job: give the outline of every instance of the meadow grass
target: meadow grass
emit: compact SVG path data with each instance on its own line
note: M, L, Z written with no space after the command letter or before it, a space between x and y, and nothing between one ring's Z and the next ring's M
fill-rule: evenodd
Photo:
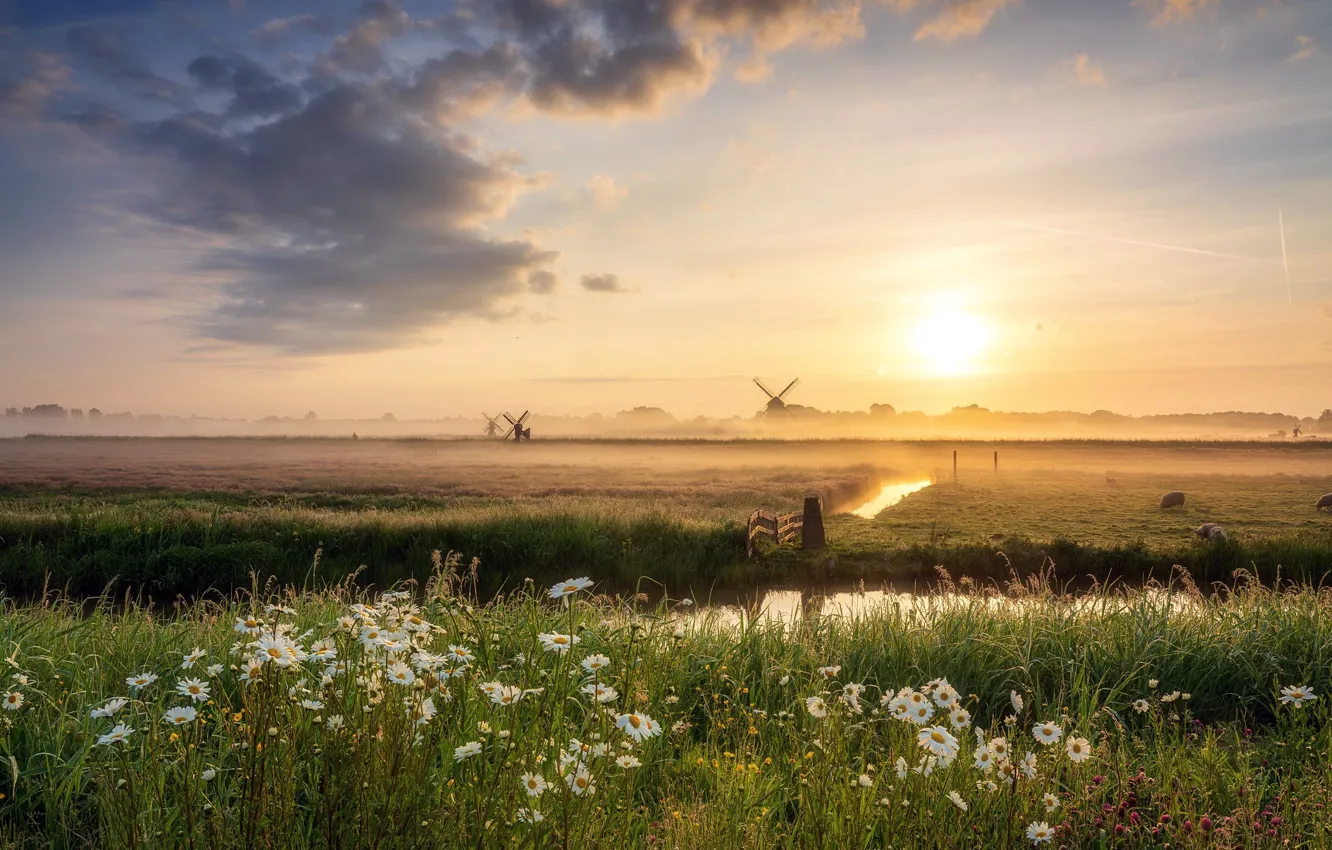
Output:
M1205 595L1185 576L1169 587L1067 596L1040 582L1011 585L1003 595L965 583L920 604L887 606L853 619L810 616L791 624L722 619L682 600L590 595L583 583L521 589L483 602L474 594L476 568L436 556L430 581L372 599L349 586L304 594L291 588L158 609L106 598L93 607L60 598L4 606L0 629L8 669L0 721L0 834L12 846L213 847L1018 847L1044 843L1068 847L1320 847L1328 845L1330 719L1325 698L1281 703L1283 686L1327 690L1332 650L1332 597L1308 587L1271 591L1253 582ZM919 723L901 718L923 703L929 715ZM1046 721L1060 738L1041 743Z

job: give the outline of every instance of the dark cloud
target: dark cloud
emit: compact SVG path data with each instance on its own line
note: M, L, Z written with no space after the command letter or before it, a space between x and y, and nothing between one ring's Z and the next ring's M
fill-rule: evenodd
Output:
M528 274L528 288L532 293L544 295L556 293L559 287L558 277L553 273L547 270L538 270Z
M242 56L223 57L207 55L196 58L188 65L187 72L201 88L231 93L233 97L227 108L227 114L232 117L252 117L265 118L284 114L300 106L302 99L301 91L295 86L278 79L257 63Z
M108 25L84 24L72 27L67 31L66 44L72 56L118 86L135 95L176 105L185 105L188 101L182 86L153 72L140 57L126 46L119 30Z
M556 293L555 252L527 240L498 238L487 231L536 180L517 171L513 154L489 155L460 125L504 100L526 102L550 113L569 115L651 113L673 94L702 90L711 82L725 39L748 40L751 56L801 43L822 44L853 36L859 26L857 0L495 0L429 20L413 20L397 3L374 0L361 4L356 20L320 54L276 72L240 53L207 53L186 64L189 87L159 77L128 49L118 30L92 25L70 29L67 43L80 62L146 98L179 104L171 116L149 120L93 102L65 119L135 161L149 179L127 204L136 217L194 241L197 272L219 282L215 306L190 321L198 338L264 346L299 354L394 347L409 343L443 322L462 316L497 318L521 313L521 297ZM326 17L302 15L271 20L251 33L264 44L293 31L327 32ZM581 287L599 293L630 292L613 273L582 276ZM411 33L414 53L384 58L389 41Z
M581 286L587 291L603 293L623 293L631 291L622 285L617 275L609 273L601 274L584 274L581 279Z

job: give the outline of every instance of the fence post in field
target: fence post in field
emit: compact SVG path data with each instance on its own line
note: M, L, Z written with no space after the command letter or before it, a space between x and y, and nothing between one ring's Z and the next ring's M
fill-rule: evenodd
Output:
M957 450L953 450L953 479L954 483L957 483L958 477L958 454Z
M822 515L821 499L818 495L806 497L804 502L802 536L802 549L816 549L823 548L825 544L825 533Z
M996 449L994 452L994 472L997 477L999 467L999 454Z

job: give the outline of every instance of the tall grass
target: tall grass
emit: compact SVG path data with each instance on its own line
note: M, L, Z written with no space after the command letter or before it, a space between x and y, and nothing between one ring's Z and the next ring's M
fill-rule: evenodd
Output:
M1304 684L1326 691L1332 642L1329 596L1308 588L1273 591L1251 583L1206 597L1187 580L1168 588L1067 597L1040 583L1011 586L1007 599L963 586L923 604L890 606L853 619L808 616L791 625L744 619L737 628L682 601L573 594L561 601L532 584L484 602L475 594L477 571L437 557L430 581L378 599L348 588L246 594L228 602L181 603L169 612L107 598L91 609L64 598L4 606L0 634L19 707L0 713L0 830L13 845L148 847L1031 847L1026 831L1050 823L1056 846L1325 846L1329 839L1327 750L1332 738L1325 698L1295 708L1278 701L1281 686ZM930 762L918 741L920 726L894 718L886 700L912 690L928 704L958 755ZM1037 743L1032 725L1047 720L1061 727L1062 741ZM163 718L168 709L190 706L199 716L175 727ZM176 688L194 676L209 684L197 703ZM1008 758L986 772L972 765L976 749ZM950 682L971 718L947 717L948 688ZM246 683L252 663L273 644L280 652ZM134 729L122 742L98 743L118 722ZM1066 745L1085 736L1091 757L1076 762ZM495 682L515 688L507 705L486 695ZM114 697L128 700L112 717L90 716ZM550 786L538 796L527 795L526 773ZM148 671L160 679L133 689L125 679ZM593 684L615 689L602 704L586 692ZM568 652L553 651L559 634L578 638Z

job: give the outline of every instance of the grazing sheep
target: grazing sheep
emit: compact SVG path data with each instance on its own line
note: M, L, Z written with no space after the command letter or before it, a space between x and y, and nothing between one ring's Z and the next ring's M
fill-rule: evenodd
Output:
M1223 528L1219 525L1214 525L1208 530L1207 540L1211 542L1228 542L1228 536Z
M1159 508L1164 509L1185 505L1185 494L1179 491L1170 491L1161 498Z
M1221 527L1216 523L1208 522L1199 526L1195 531L1196 536L1204 540L1209 539L1212 530Z
M1332 508L1332 493L1330 493L1322 496L1318 501L1316 505L1316 509Z
M1107 476L1106 481L1107 485L1113 486L1117 485L1117 478Z

